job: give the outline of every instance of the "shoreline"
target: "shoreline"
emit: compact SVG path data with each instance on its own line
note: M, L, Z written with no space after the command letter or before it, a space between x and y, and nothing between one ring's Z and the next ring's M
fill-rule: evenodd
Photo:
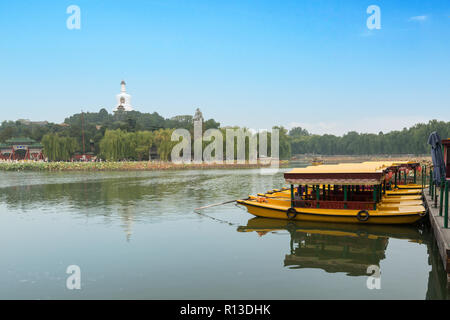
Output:
M231 164L223 163L222 164L214 163L208 164L204 163L198 164L194 163L184 164L177 164L169 162L150 162L146 161L112 162L43 162L21 161L15 162L0 162L0 171L10 172L15 171L61 172L66 171L82 172L89 171L93 172L96 171L154 171L177 170L198 170L221 169L245 169L270 168L270 164L255 163L235 163ZM289 161L283 159L278 166L285 167L289 165Z
M271 168L270 164L258 163L210 163L190 163L178 164L170 162L160 161L150 161L92 162L47 162L22 160L20 161L0 161L0 171L11 172L25 171L46 172L66 172L71 171L75 172L116 171L154 171L177 170L200 170L223 169L246 169ZM314 158L307 156L290 160L282 160L278 163L280 168L285 168L296 163L309 163L314 159L323 160L324 164L332 164L349 162L406 160L415 161L422 163L431 164L431 156L416 156L406 155L403 157L397 155L392 157L386 156L318 156Z
M416 161L422 163L432 163L431 155L410 155L406 154L404 155L373 155L375 156L359 155L352 156L344 155L322 155L312 156L310 155L294 156L291 162L310 162L314 160L320 160L324 161L324 164L349 163L354 162L377 161L402 161L406 160L411 161Z

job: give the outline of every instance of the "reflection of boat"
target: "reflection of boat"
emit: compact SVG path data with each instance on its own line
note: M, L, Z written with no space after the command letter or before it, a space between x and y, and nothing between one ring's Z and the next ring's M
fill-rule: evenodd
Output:
M347 224L337 224L313 222L289 221L284 220L255 217L247 221L247 226L242 226L238 227L238 232L272 232L282 230L287 230L289 231L293 229L306 232L316 232L318 233L357 237L363 236L372 237L386 237L400 239L405 239L413 241L420 241L424 238L420 230L417 226L407 225L403 226L389 225L369 225Z
M290 253L285 256L284 265L293 269L311 268L324 270L331 273L344 272L351 276L367 276L367 268L372 265L380 265L380 261L385 258L385 252L390 238L407 239L421 243L426 240L425 236L421 233L418 227L408 226L388 226L343 224L339 225L324 223L288 221L260 218L254 218L248 221L247 226L238 227L238 232L255 232L261 235L271 232L286 230L291 234Z
M410 184L408 188L398 189L397 171L403 168L413 168L415 173L418 163L402 162L364 162L366 163L354 164L324 165L293 170L284 174L286 182L291 185L290 190L275 190L266 194L260 194L236 202L247 207L248 212L260 217L304 221L314 221L369 224L410 224L418 221L427 213L420 196L422 189ZM391 186L392 172L396 172L394 189Z

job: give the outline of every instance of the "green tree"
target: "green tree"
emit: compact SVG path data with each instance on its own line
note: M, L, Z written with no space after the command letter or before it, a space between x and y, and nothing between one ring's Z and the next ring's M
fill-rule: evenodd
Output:
M43 152L46 157L51 161L69 161L79 147L78 143L74 138L68 137L62 137L57 134L47 134L43 137L41 142L44 148Z

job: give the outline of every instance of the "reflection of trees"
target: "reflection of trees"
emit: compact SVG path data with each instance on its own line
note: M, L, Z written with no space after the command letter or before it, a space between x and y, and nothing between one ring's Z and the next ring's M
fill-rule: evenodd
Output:
M186 187L186 183L195 180L200 181L204 179L194 179L187 177L182 177L178 179L171 179L168 173L162 178L157 176L137 177L134 173L120 177L103 179L89 179L67 182L7 187L0 189L0 201L4 203L12 210L24 211L36 209L45 210L57 210L57 208L67 209L80 215L91 216L117 217L121 219L122 225L129 239L132 233L132 227L133 221L150 216L155 218L175 212L183 207L180 203L184 198L173 191L179 191ZM69 177L69 173L63 177Z
M153 183L152 177L123 177L117 178L93 180L75 181L76 182L30 185L1 188L0 200L4 202L12 208L17 208L26 209L32 206L36 207L37 205L46 206L50 204L64 202L78 209L100 207L104 208L113 205L131 205L137 201L146 200L150 198L154 200L173 195L173 190L179 190L185 186L186 181L181 180L174 180L169 183L165 183L157 178Z
M385 254L390 238L403 239L427 245L429 256L429 263L432 268L429 275L426 299L447 299L448 295L447 288L447 276L434 239L428 226L407 226L347 225L336 225L324 223L300 222L293 222L260 218L253 218L244 226L238 228L238 232L256 232L261 236L279 230L287 230L290 234L290 253L285 256L284 265L293 269L313 268L323 270L330 273L341 272L345 273L349 276L367 276L367 267L371 265L380 265L380 261L385 259Z
M131 235L133 222L151 219L155 221L159 219L169 220L186 213L193 217L192 213L193 209L204 203L208 204L222 197L228 200L243 196L242 189L253 182L245 180L237 187L234 178L242 179L241 173L254 175L254 170L239 170L231 172L227 170L205 171L196 171L135 172L105 173L98 172L88 173L69 173L33 174L11 177L4 175L9 182L17 185L0 188L0 201L10 209L20 212L33 210L50 211L67 211L81 216L96 217L104 217L108 221L118 217L127 234Z

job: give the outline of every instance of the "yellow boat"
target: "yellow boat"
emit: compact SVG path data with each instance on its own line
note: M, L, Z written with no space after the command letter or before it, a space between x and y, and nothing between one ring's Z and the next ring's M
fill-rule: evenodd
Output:
M385 208L389 207L410 206L418 206L423 205L423 201L421 196L414 197L408 196L401 196L395 197L391 196L389 197L383 196L380 202L379 206L383 206ZM291 202L289 194L285 192L274 192L276 193L264 194L258 194L258 197L253 196L249 196L248 200L253 199L253 200L264 199L264 203L276 203L287 206L290 206L290 202Z
M417 184L412 183L410 184L402 185L398 185L397 188L400 189L418 189L422 190L423 187L422 186Z
M238 200L238 203L247 207L248 212L256 216L261 217L277 219L286 219L298 221L325 222L348 223L388 224L410 224L419 221L426 213L426 209L422 206L411 206L388 208L382 207L375 210L325 209L309 208L311 209L299 208L291 208L288 206L283 206L265 203L260 203L254 200Z
M417 190L413 189L407 189L409 190L401 189L397 189L393 190L386 190L386 197L384 197L385 201L396 202L402 200L421 200L422 189ZM268 190L266 194L260 193L256 194L261 197L274 198L290 198L290 191L286 188L281 189L276 189L269 191ZM329 190L333 190L332 186Z
M421 189L404 189L386 190L386 173L400 166L414 167L419 164L407 163L379 162L366 162L358 164L323 165L293 170L284 174L286 182L292 185L290 189L276 189L264 194L260 194L236 202L246 207L249 213L259 217L300 221L372 224L410 224L418 221L427 213L420 197ZM299 185L295 189L294 185Z
M390 197L401 196L418 195L422 194L422 189L402 189L398 188L398 189L391 190L387 190L386 192L386 196Z
M407 195L405 196L395 196L383 197L383 201L386 202L391 202L404 201L417 200L421 200L422 202L422 195Z
M313 166L317 166L325 164L324 163L324 161L316 158L317 159L313 159L311 163Z

